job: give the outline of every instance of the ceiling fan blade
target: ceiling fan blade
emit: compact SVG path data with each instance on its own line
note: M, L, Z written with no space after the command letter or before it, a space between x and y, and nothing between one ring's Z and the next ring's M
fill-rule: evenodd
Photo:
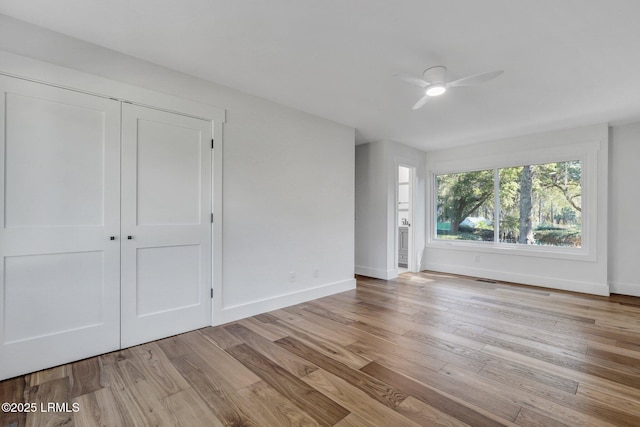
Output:
M493 79L500 75L505 71L501 70L499 71L495 71L477 74L461 78L448 83L447 84L448 87L468 86L472 86L480 84Z
M420 99L412 108L414 110L416 110L420 108L426 104L429 100L431 97L428 95L426 95Z
M396 73L394 73L393 76L405 82L422 88L426 87L429 83L424 80L414 77L402 74Z

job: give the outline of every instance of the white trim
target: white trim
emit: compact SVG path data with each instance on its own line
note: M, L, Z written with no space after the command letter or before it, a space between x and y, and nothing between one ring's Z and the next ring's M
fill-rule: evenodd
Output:
M223 149L223 126L227 112L221 108L146 89L72 69L41 61L0 50L0 74L15 78L106 98L164 111L206 120L212 122L212 133L215 143L215 150L212 150L212 189L213 193L211 210L214 215L214 222L212 226L212 281L211 286L213 290L212 313L212 321L222 309L223 299L222 250L223 235L222 231Z
M318 287L254 301L234 306L226 307L216 313L213 319L213 326L245 318L297 304L331 295L355 289L356 285L356 279L348 279L348 280L332 283Z
M399 249L398 244L399 240L398 217L399 207L399 186L402 184L408 184L408 210L409 214L408 241L408 255L407 270L410 272L418 272L418 264L415 257L415 242L416 238L415 231L415 210L417 171L416 167L401 161L396 161L395 166L395 183L394 214L394 268L396 272L394 278L398 276ZM399 177L399 167L403 167L409 170L409 180L406 182L400 182Z
M212 282L211 286L213 290L212 311L211 321L213 325L217 313L221 312L223 308L223 199L223 151L224 145L223 130L223 123L218 124L214 123L213 129L214 149L212 149L212 162L213 168L212 181L212 192L213 190L212 205L213 220L212 229Z
M513 152L507 152L501 155L481 156L467 159L439 161L436 167L429 167L429 174L433 175L468 172L499 168L505 168L521 166L527 164L540 164L576 160L586 160L587 153L600 150L601 146L601 141L590 140L584 142L567 144L559 146L547 147L542 147L536 150L529 150ZM579 153L578 158L575 153Z
M226 111L221 108L146 89L87 73L30 58L25 57L0 50L0 74L21 79L59 87L66 89L90 94L96 96L134 103L138 105L157 109L221 123L225 121Z
M494 156L438 162L437 166L429 169L428 174L430 194L427 194L429 210L426 214L429 222L426 247L456 250L470 250L508 255L528 256L597 262L598 182L598 153L601 148L601 142L592 140L584 142L524 151L515 153L511 152ZM521 245L497 242L494 235L494 242L473 242L453 241L436 238L437 223L436 204L437 189L436 176L444 174L497 169L518 166L524 164L542 164L573 160L580 160L582 169L581 183L583 212L582 219L582 248L553 247L530 245Z
M354 270L355 274L364 276L386 280L390 280L396 278L398 275L398 268L387 270L379 269L356 265Z
M485 253L493 253L502 255L534 257L583 261L593 261L586 252L580 252L576 249L565 247L559 247L535 245L529 245L506 243L502 243L474 241L454 240L437 239L425 245L429 248L444 250L455 250Z
M565 280L547 276L506 272L498 270L463 267L456 265L432 263L427 262L425 267L427 270L475 277L529 285L562 290L599 295L604 296L609 296L609 286L598 283Z
M640 283L632 284L634 283L618 282L610 282L609 286L611 293L627 295L640 297Z

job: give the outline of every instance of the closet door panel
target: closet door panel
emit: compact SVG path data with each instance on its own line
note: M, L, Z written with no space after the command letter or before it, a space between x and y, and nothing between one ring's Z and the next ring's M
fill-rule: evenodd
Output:
M200 130L186 128L145 120L138 120L137 169L137 199L136 203L137 225L142 226L165 225L169 226L184 225L198 225L201 221L200 199L201 185L201 160L202 143Z
M122 344L126 347L210 325L211 243L211 147L211 122L134 105L124 104L123 110L122 147Z
M6 103L6 144L5 148L7 159L5 174L6 178L6 214L5 223L7 228L27 227L99 226L103 224L104 201L104 159L105 141L103 137L105 125L105 112L68 104L61 100L56 101L7 92L5 99Z
M119 237L120 140L120 104L116 101L8 77L0 77L0 202L0 320L0 378L5 378L110 351L119 348L120 321L119 316L119 277L120 255L119 240L110 240L110 236Z

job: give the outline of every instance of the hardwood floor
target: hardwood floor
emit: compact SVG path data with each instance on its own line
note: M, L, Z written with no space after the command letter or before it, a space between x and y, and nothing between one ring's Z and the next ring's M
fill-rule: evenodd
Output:
M92 426L376 426L640 426L640 298L622 296L598 297L434 273L403 274L398 280L387 281L358 277L358 289L221 326L211 327L1 382L0 402L52 403L67 403L69 412L0 413L0 426Z

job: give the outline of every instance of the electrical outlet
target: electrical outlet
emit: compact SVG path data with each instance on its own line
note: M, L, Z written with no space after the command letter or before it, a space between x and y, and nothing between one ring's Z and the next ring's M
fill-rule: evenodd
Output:
M475 262L478 263L480 262L480 255L476 255L475 258Z
M291 271L290 273L289 271L289 281L291 282L295 282L296 280L296 273L295 271Z
M314 268L313 272L313 276L314 278L318 278L319 276L319 268Z

